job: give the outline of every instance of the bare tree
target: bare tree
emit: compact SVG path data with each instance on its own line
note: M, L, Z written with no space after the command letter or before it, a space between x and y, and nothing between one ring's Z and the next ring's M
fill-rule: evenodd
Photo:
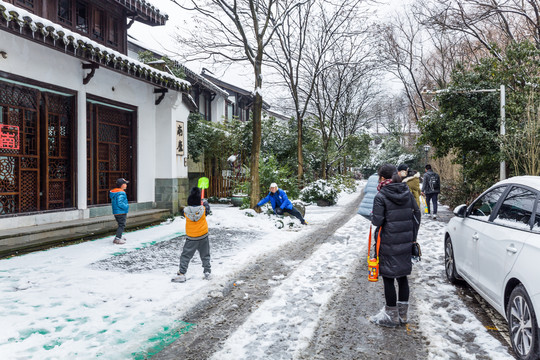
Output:
M392 23L381 26L381 54L388 70L402 82L404 90L410 105L411 111L416 121L418 121L421 112L427 111L427 105L422 96L421 72L423 51L421 33L422 29L409 13L405 17L397 16Z
M344 150L348 147L349 143L353 136L357 135L370 127L372 118L369 111L377 97L381 96L381 91L377 81L380 74L371 62L364 64L356 64L345 68L342 74L347 80L344 85L343 93L337 106L337 118L334 122L334 135L333 140L336 151L336 156L330 160L330 164L339 159L342 161L343 169L347 168L346 154Z
M303 6L297 7L292 15L279 24L275 24L276 36L267 51L268 56L272 65L277 71L285 84L292 99L297 125L297 144L298 182L302 181L304 169L304 165L302 149L303 145L303 131L304 121L315 87L315 82L322 68L330 65L324 60L328 52L334 47L336 43L358 35L359 26L351 28L351 23L361 24L363 16L359 13L359 5L366 2L366 0L345 0L335 3L324 0L307 1Z
M502 56L494 44L500 45L510 42L526 39L533 39L537 47L540 47L540 3L536 0L419 0L416 7L418 13L422 15L422 22L429 27L441 31L452 31L466 34L469 38L474 39L498 59L502 61Z
M374 77L377 66L369 49L374 47L368 46L369 38L366 32L362 37L349 39L349 41L336 43L332 50L326 54L325 61L333 66L323 66L315 80L315 89L310 110L313 117L313 128L321 135L321 146L323 154L322 165L322 177L327 179L329 170L335 162L341 159L339 152L346 145L348 137L354 134L364 125L364 111L375 94Z
M193 27L189 30L181 29L178 35L179 42L186 45L189 49L184 55L187 60L213 59L215 61L248 62L253 69L254 83L254 101L252 105L253 131L250 167L251 192L250 205L255 206L260 196L259 175L259 160L261 144L261 125L263 98L261 92L263 84L263 64L264 50L274 36L276 27L286 20L291 10L307 1L249 0L210 0L200 1L190 0L186 2L190 5L181 5L174 0L183 9L194 11L200 16L194 18Z
M465 34L452 31L446 28L435 28L425 25L424 3L420 1L415 6L407 8L405 12L395 15L390 22L380 25L381 57L388 71L402 82L409 105L411 115L416 123L427 110L436 108L437 104L426 99L425 90L446 88L453 70L459 62L476 62L479 49L475 48Z

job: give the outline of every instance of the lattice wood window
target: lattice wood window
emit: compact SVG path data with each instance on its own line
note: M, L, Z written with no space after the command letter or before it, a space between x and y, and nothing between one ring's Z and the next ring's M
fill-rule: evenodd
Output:
M37 7L36 5L37 5L35 1L33 0L15 0L14 3L15 5L23 8L33 13L37 13L35 11ZM9 1L7 2L12 2L13 4L13 1Z
M0 215L30 212L51 209L68 208L73 206L73 178L71 150L73 114L73 98L54 94L43 93L38 90L0 81L0 125L18 127L19 145L17 149L0 148Z
M135 113L101 105L87 103L87 149L88 193L88 204L105 204L110 202L109 191L116 186L116 178L125 178L132 181L135 175L133 170L135 161L134 150L134 131L132 124ZM128 186L126 191L129 201L136 200L135 186Z
M67 25L70 26L72 25L72 15L73 17L72 11L73 13L72 6L72 1L70 0L58 0L58 20L62 23Z

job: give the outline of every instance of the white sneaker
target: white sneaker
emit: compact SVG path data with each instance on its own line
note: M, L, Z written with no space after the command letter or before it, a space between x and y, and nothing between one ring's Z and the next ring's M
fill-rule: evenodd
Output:
M204 273L204 278L202 279L207 280L211 280L212 278L212 274L207 272Z
M432 217L433 220L436 220L437 218L437 214L433 214Z
M124 238L119 238L115 237L114 241L113 239L113 244L117 244L121 245L126 243L126 239Z
M177 276L171 279L171 282L180 283L186 282L186 276L183 274L178 274Z

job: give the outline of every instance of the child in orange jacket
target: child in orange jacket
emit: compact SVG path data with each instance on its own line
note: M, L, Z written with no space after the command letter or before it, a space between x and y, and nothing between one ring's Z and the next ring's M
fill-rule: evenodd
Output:
M201 193L199 187L193 187L187 200L188 206L184 208L184 215L186 219L186 239L180 259L180 267L177 276L170 280L173 282L186 282L186 274L190 261L198 249L204 271L204 279L210 280L211 276L210 251L208 232L208 225L206 220L206 216L209 208L207 204L201 206Z

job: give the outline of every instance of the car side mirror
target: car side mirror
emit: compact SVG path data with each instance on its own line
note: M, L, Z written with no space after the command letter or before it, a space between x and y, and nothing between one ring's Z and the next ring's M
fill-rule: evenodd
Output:
M467 205L463 204L456 207L453 212L456 217L465 218L466 215Z

